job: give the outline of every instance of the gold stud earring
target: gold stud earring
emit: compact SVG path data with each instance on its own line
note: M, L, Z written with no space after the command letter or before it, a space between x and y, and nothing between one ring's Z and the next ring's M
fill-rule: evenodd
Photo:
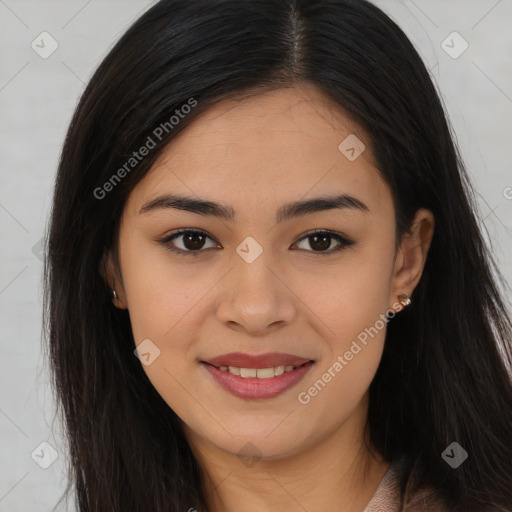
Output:
M410 305L412 301L411 301L410 297L406 294L400 294L399 293L398 298L403 307Z

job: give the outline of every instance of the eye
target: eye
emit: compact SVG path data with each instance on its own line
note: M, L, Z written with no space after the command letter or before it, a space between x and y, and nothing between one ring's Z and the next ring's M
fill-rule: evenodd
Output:
M167 250L183 255L187 255L198 256L206 248L219 247L214 242L208 247L205 240L213 241L213 239L203 231L191 229L182 229L167 236L160 241ZM307 243L312 250L302 247L308 252L312 252L318 255L335 253L355 243L343 235L329 231L321 230L316 230L308 233L299 240L298 244L309 239ZM331 246L333 241L338 243L333 249Z
M168 250L183 255L189 255L197 256L205 246L206 239L213 240L212 238L202 231L190 229L183 229L171 234L163 239L161 241ZM211 247L217 247L214 243ZM174 239L179 242L174 243Z
M306 248L309 252L318 253L318 255L325 254L330 254L342 250L348 246L355 245L353 241L340 234L328 231L317 230L310 232L301 238L299 242L307 240L306 244L314 250L310 251ZM327 251L330 248L333 241L337 242L339 244L335 248Z

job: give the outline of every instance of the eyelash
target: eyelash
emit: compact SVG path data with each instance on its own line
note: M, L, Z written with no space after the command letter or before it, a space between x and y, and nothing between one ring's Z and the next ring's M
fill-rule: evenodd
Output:
M298 243L312 236L322 234L340 243L340 244L337 248L326 251L313 251L306 250L306 252L311 252L315 256L319 256L330 255L338 252L346 248L355 244L355 242L338 233L325 230L314 230L307 233L295 243ZM206 232L194 229L180 229L158 241L163 244L166 249L181 256L192 256L197 257L201 253L207 251L202 249L197 251L187 251L171 246L169 242L185 234L196 234L203 235L212 240L215 240L206 233Z

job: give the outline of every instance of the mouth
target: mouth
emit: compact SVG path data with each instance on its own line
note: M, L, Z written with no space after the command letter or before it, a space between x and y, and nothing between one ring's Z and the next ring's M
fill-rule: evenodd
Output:
M313 359L297 366L291 365L279 365L271 367L258 368L250 367L240 367L229 365L215 365L209 362L201 361L203 363L211 366L220 371L230 373L230 374L244 378L248 378L267 379L282 375L293 371L306 365L314 363Z
M277 352L254 355L238 352L233 352L200 361L209 364L219 369L228 371L232 368L243 370L267 370L271 368L277 369L277 375L282 373L279 368L283 367L284 371L289 371L314 360L287 353L281 353ZM247 372L243 371L249 376L255 376L252 371ZM241 373L235 373L237 376Z
M248 400L267 399L275 397L296 386L304 377L314 365L316 361L305 359L299 360L295 359L295 364L275 364L271 366L260 365L261 363L244 366L238 366L215 363L211 361L200 361L201 365L221 388L237 397ZM286 363L291 361L284 358Z

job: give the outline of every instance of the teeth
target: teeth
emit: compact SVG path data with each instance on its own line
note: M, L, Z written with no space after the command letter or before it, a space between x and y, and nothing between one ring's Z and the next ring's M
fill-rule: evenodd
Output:
M242 377L248 377L246 378L253 377L257 377L258 369L250 368L240 368L239 370L241 378Z
M235 375L241 375L241 369L238 367L229 366L228 368L229 372Z
M219 369L223 371L229 371L231 374L240 376L246 378L259 378L263 379L270 378L281 375L286 372L289 372L297 368L293 366L288 366L279 365L281 366L266 368L243 368L231 366L220 366Z
M264 368L255 370L256 374L255 376L259 378L263 378L265 379L274 377L275 373L275 368L271 367L269 368ZM244 372L243 373L241 369L241 375L245 377ZM284 367L283 370L284 372Z

